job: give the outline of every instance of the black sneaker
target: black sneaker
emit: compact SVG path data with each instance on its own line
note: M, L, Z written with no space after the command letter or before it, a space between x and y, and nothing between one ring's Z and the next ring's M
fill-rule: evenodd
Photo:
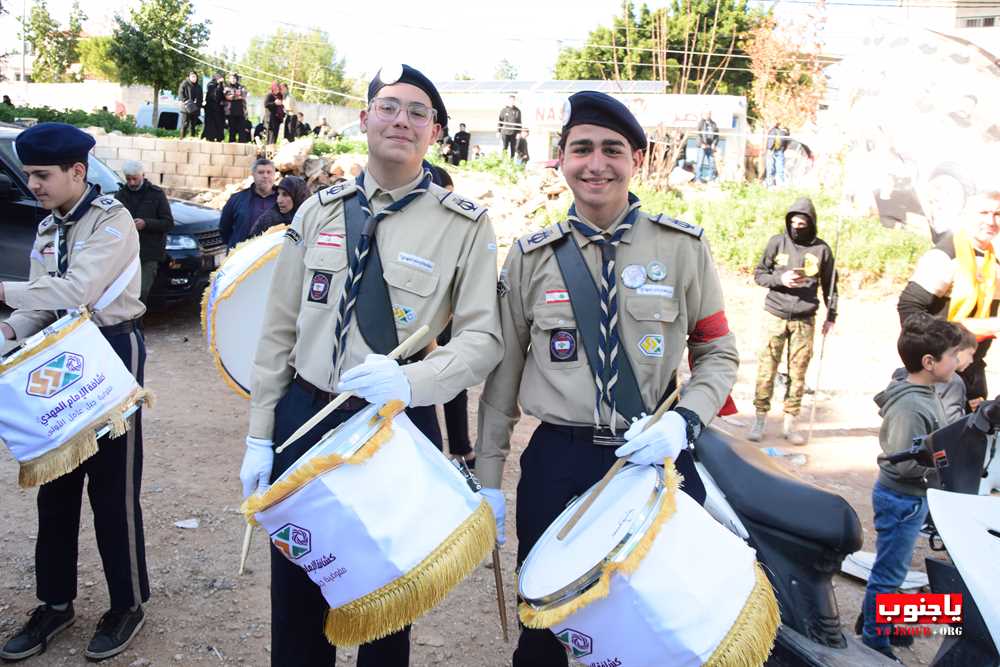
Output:
M912 635L900 634L897 635L894 630L890 636L890 645L896 647L910 647L914 644L914 639ZM854 630L856 635L862 635L863 627L863 612L860 612L855 623Z
M94 635L84 653L87 658L93 660L102 660L116 655L124 651L143 626L144 622L144 613L141 606L134 610L109 610L101 617Z
M0 651L0 657L5 661L19 661L45 651L49 641L60 632L73 624L75 619L73 606L71 602L64 611L59 611L46 604L42 604L30 612L30 619L18 632L15 636L8 640Z

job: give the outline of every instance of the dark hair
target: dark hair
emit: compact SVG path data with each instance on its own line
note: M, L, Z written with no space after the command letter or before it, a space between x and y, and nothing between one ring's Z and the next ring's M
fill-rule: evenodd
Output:
M84 167L84 171L85 179L89 169L88 163L85 161L72 161L70 162L62 163L58 165L62 172L66 172L70 170L75 164L82 164Z
M432 182L439 186L444 188L453 187L453 181L449 173L442 167L434 165L429 165L432 178Z
M925 313L915 313L906 319L897 342L897 351L908 373L916 373L923 369L922 358L929 354L936 360L940 360L946 351L961 344L963 337L959 329L952 323L931 316Z
M958 323L953 322L952 324L959 333L961 339L958 345L959 349L977 348L978 344L978 341L975 335L963 325Z

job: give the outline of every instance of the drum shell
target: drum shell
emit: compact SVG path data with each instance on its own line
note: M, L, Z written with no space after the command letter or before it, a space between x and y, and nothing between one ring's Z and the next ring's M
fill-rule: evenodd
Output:
M635 571L630 574L615 572L611 577L609 594L579 609L550 630L572 651L575 642L577 659L583 664L595 667L607 665L692 667L706 663L736 621L755 585L756 577L755 553L742 541L715 521L704 509L684 493L676 493L677 511L662 526L651 548Z
M370 459L358 464L344 464L317 477L283 500L255 515L275 544L318 585L332 610L365 596L407 575L442 544L480 507L481 499L470 490L465 480L404 414L394 417L391 436ZM281 534L288 525L308 534L308 552L297 555L279 545L289 533Z
M46 336L42 344L0 372L0 437L22 465L69 444L82 434L91 440L94 427L106 421L120 420L123 411L140 390L135 379L93 322L87 316L75 315L69 324Z

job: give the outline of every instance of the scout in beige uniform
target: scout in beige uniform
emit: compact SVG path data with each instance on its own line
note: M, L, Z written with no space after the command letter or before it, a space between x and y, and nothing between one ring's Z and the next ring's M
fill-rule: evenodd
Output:
M560 164L576 200L565 222L522 238L510 250L498 286L505 352L503 360L487 380L479 410L477 471L502 525L503 497L500 487L512 429L523 411L542 420L522 456L516 503L519 565L568 501L598 481L619 456L644 465L673 457L685 480L683 489L701 502L705 495L687 447L719 410L735 381L739 358L726 322L721 286L701 229L659 214L644 213L627 187L647 145L644 131L624 105L601 93L583 92L570 97L560 148ZM516 667L567 665L566 653L550 631L523 629L513 661ZM674 386L674 372L685 357L685 346L692 365L692 376L677 407L640 436L648 417L630 426L630 420L652 412Z
M52 323L60 311L93 304L119 279L122 292L92 318L140 385L144 382L145 345L139 319L146 309L140 301L139 242L134 220L122 204L86 181L88 153L95 139L70 125L42 122L17 136L15 147L33 193L52 214L40 223L31 254L29 281L0 283L0 300L17 310L0 327L6 339L24 339ZM101 619L85 654L90 659L103 659L122 652L144 624L141 604L150 594L146 567L141 510L139 502L142 466L141 411L134 415L134 426L121 438L100 438L98 452L73 471L41 486L38 493L39 523L36 556L37 597L44 603L35 610L28 622L0 651L3 660L19 660L44 651L49 640L75 620L72 602L76 595L77 547L83 486L86 478L98 543L110 595L111 609Z
M440 440L434 407L483 380L503 354L496 300L496 244L492 227L483 208L431 183L421 163L427 147L446 126L446 110L434 85L416 69L399 66L382 69L368 87L369 107L361 113L361 127L368 135L369 165L355 182L338 184L320 192L302 205L287 233L275 270L263 331L256 356L247 451L241 472L245 496L274 480L322 436L366 404L398 399L411 406L407 414L432 439ZM326 606L320 591L301 570L272 547L272 665L333 665L337 653L322 632ZM429 325L428 343L444 329L451 317L454 335L448 344L401 365L383 355L423 324ZM409 628L359 648L358 664L385 667L408 664ZM349 401L276 458L272 450L340 392L351 391L360 397Z

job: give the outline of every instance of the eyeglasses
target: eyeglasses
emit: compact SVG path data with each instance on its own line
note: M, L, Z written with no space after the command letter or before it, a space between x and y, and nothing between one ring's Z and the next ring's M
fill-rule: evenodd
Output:
M378 119L384 122L392 122L398 117L403 105L400 100L390 97L372 99L370 106ZM406 106L408 120L416 127L425 127L436 119L436 110L420 102L409 102Z

